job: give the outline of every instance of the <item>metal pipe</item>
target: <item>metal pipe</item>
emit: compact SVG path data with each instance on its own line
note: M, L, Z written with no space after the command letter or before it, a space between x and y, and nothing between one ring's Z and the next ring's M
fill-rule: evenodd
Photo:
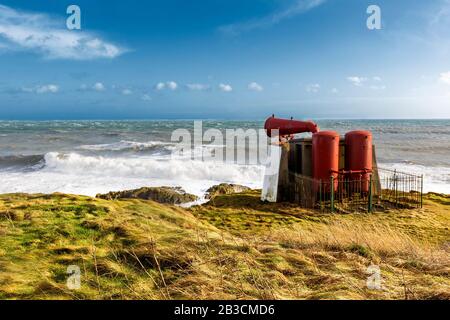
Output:
M287 119L275 118L275 115L267 119L265 123L264 128L266 132L269 137L276 136L283 136L290 135L307 132L315 133L319 131L317 124L311 121L300 121L291 119Z

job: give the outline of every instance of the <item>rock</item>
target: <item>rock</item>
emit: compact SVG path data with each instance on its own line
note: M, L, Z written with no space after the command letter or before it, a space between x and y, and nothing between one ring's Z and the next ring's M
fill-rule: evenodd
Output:
M107 199L105 200L128 199L135 199L152 200L156 202L168 204L181 204L191 202L198 200L197 196L187 193L180 187L145 187L137 189L114 192L110 192L106 194L97 194L95 198Z
M212 186L212 187L207 190L206 199L211 199L218 195L222 195L229 194L238 193L251 190L251 188L244 186L235 184L231 184L223 183L221 184Z

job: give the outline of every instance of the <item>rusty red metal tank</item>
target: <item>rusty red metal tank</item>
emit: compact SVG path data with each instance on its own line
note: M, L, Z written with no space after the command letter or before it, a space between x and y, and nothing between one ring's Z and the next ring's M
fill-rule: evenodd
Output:
M345 164L348 179L360 183L354 183L352 188L354 192L360 191L366 194L369 190L369 181L372 170L372 133L369 131L359 130L348 132L345 136Z
M276 118L273 116L267 119L265 123L264 128L269 137L280 135L278 136L290 135L300 133L308 132L315 133L319 131L318 125L311 121L301 121L290 119L286 119ZM278 134L274 134L276 133L271 131L278 130Z
M322 191L326 192L330 192L331 176L335 178L333 189L336 190L338 185L339 154L339 134L334 131L322 131L313 134L312 145L313 178L320 181L321 179L323 188ZM315 186L316 192L320 186Z

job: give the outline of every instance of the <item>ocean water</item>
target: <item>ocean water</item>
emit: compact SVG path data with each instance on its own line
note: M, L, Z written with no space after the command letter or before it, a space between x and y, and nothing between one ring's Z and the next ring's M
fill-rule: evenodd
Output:
M177 129L193 130L194 121L177 121L0 121L0 193L26 192L31 193L46 193L59 192L88 195L147 186L181 186L188 192L202 196L209 187L220 182L237 183L257 188L262 186L264 167L261 163L247 163L196 158L185 155L173 154L177 144L171 138L172 132ZM373 131L379 166L417 174L424 174L424 190L450 194L450 120L323 120L317 122L322 130L328 129L337 131L342 135L351 130L364 129ZM203 121L203 130L218 129L223 133L227 129L262 129L263 121ZM194 154L209 154L223 148L224 141L214 141L195 147ZM235 147L251 154L258 153L257 145L239 145Z

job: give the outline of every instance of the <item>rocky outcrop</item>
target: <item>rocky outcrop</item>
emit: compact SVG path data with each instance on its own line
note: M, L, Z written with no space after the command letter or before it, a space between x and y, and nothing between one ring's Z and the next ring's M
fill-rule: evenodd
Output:
M106 194L100 194L96 195L96 198L104 199L108 200L125 199L135 199L152 200L156 202L167 204L181 204L191 202L198 200L197 196L187 193L180 187L144 187L138 189L121 191L115 192L110 192Z
M251 190L250 188L245 186L235 184L231 184L223 183L221 184L212 186L212 187L208 189L205 197L208 199L211 199L215 197L215 196L229 194L239 193Z

